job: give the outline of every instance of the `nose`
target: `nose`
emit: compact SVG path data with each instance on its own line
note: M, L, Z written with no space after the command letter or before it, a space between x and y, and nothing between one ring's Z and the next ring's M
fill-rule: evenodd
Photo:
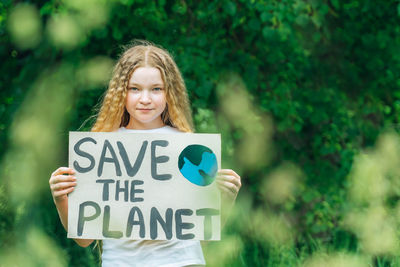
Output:
M150 94L148 91L149 90L143 90L140 97L140 103L143 104L147 104L151 103L151 99Z

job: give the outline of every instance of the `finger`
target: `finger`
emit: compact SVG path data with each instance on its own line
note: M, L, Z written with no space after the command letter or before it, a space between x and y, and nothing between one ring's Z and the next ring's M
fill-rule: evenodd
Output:
M221 185L218 186L218 187L223 195L232 199L235 199L236 195L236 193L235 195L232 191L225 187Z
M53 191L57 191L62 190L67 188L76 186L78 184L75 182L62 182L64 183L59 183L52 185L52 189Z
M53 176L64 174L74 174L75 172L75 170L71 168L67 167L61 167L59 168L52 173L52 177Z
M241 180L240 176L228 175L223 175L221 174L216 177L219 180L229 181L234 183L239 186L241 185Z
M72 182L76 181L76 177L75 176L57 175L59 176L54 176L49 180L50 184L56 184L62 182Z
M220 181L225 181L230 182L234 184L238 187L239 187L240 189L241 185L240 177L237 177L229 175L218 175L216 179Z
M222 169L218 170L218 175L231 175L239 178L240 177L236 172L231 169Z
M55 191L53 195L54 197L58 197L71 193L74 189L74 187L71 187L64 190L56 191Z
M223 187L227 188L229 190L236 195L237 195L237 194L239 190L235 184L229 182L223 181L217 181L217 183Z

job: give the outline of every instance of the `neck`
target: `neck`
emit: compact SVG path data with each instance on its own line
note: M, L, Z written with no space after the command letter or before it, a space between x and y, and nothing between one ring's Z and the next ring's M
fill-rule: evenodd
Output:
M126 129L145 130L155 129L160 128L166 126L162 120L155 120L151 122L147 123L145 123L133 120L132 121L132 117L129 121L128 125L125 127Z

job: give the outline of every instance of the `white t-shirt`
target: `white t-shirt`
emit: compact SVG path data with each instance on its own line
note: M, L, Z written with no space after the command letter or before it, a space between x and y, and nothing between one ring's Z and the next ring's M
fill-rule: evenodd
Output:
M156 267L174 267L192 265L205 265L205 261L199 240L133 240L105 239L103 242L102 265L104 267L137 266ZM180 131L170 126L163 126L165 127L148 130L137 130L127 129L123 127L118 130L118 132L151 133L180 133Z

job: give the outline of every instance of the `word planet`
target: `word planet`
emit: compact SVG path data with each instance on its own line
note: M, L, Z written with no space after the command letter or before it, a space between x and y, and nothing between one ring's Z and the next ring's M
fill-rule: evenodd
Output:
M206 186L212 183L215 179L216 174L218 167L217 160L215 155L212 150L205 146L199 145L189 145L180 153L178 162L178 166L181 173L188 181L199 186Z

